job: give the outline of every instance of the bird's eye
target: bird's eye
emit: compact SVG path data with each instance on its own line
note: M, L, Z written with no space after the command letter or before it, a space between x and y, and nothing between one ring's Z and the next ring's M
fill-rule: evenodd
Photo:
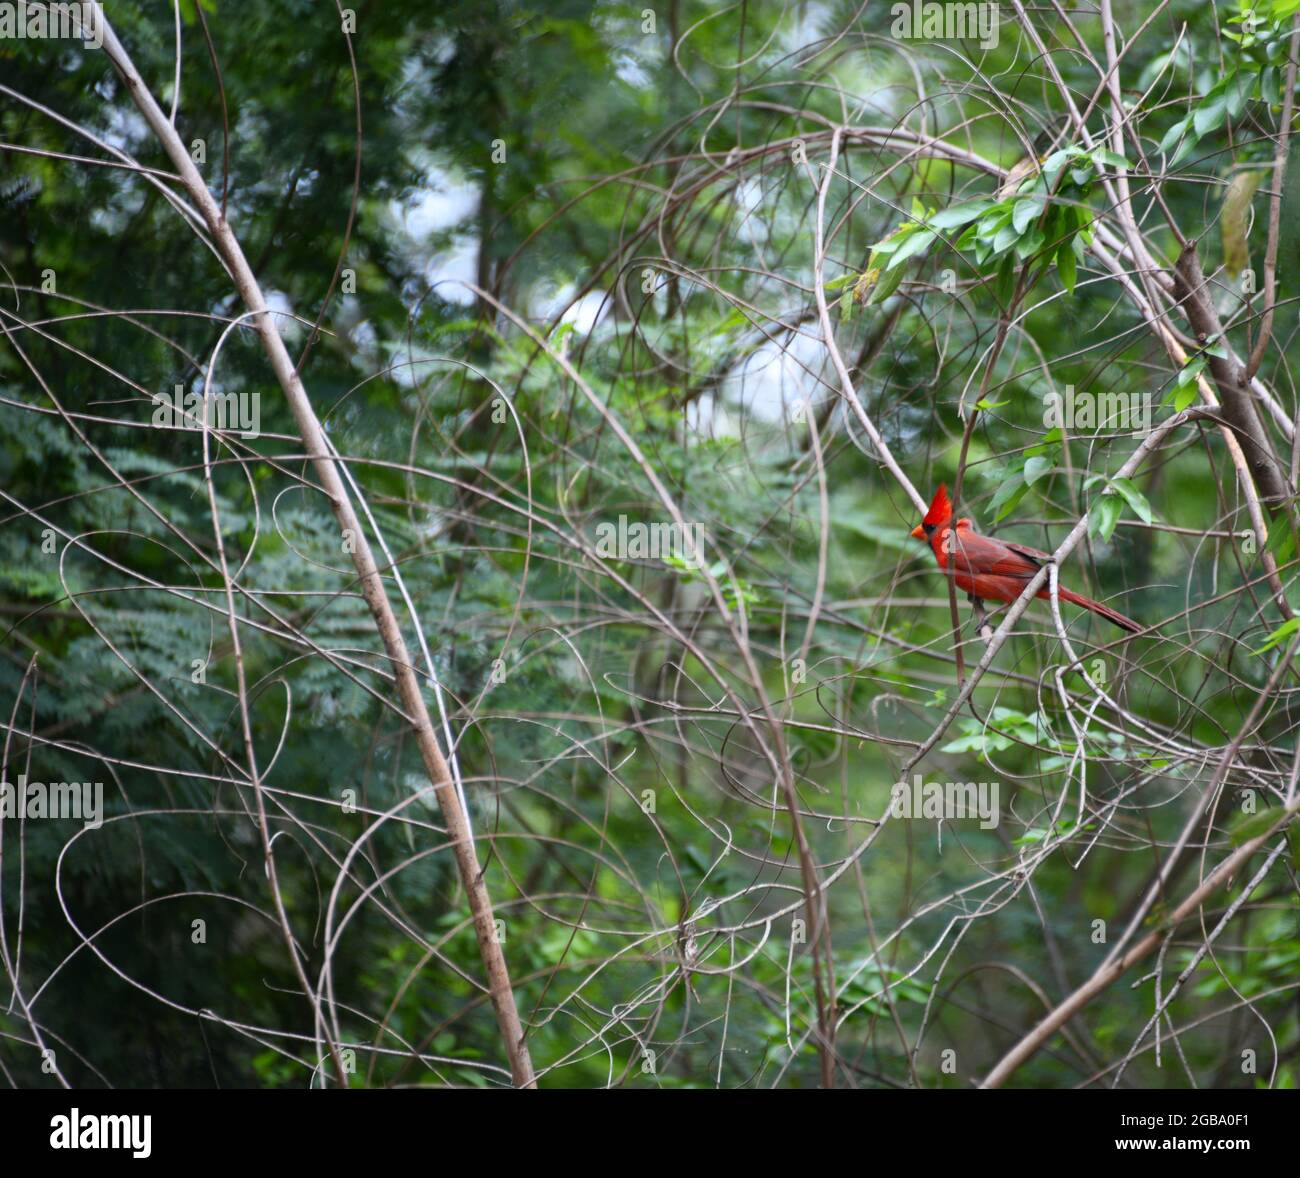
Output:
M923 525L923 529L927 535L932 535L936 529L936 524L928 523Z

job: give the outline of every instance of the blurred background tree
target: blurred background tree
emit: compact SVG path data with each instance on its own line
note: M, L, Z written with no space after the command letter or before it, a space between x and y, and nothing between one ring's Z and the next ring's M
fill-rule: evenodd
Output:
M966 1086L1098 966L1134 916L1145 933L1241 840L1251 816L1295 795L1291 641L1229 450L1212 420L1181 429L1131 481L1134 498L1103 493L1142 435L1101 425L1051 432L1048 393L1124 394L1163 421L1205 368L1201 347L1252 347L1262 304L1243 295L1223 341L1184 336L1190 364L1176 366L1131 294L1158 285L1109 196L1124 169L1144 247L1166 271L1190 238L1217 290L1261 276L1293 12L1274 4L1258 31L1184 0L1160 10L1122 2L1124 151L1109 159L1099 17L1004 14L997 45L893 37L889 10L845 4L460 3L358 6L350 39L331 8L296 0L253 6L183 2L178 95L173 21L128 1L112 7L115 28L197 159L276 310L316 407L392 550L437 669L534 1062L548 1086L816 1086ZM244 782L234 675L198 432L151 428L152 399L177 387L259 397L260 437L224 437L213 474L223 538L237 572L255 741L266 772L284 907L365 1086L506 1082L467 912L412 740L392 708L374 633L328 508L312 489L294 424L251 333L237 329L214 366L213 346L240 306L217 256L165 197L176 185L68 156L170 169L103 54L63 42L0 42L0 252L6 344L0 348L0 714L6 723L5 779L105 781L108 824L5 819L0 879L8 973L73 1084L299 1087L323 1082L314 1021L277 931ZM1154 985L1114 985L1015 1077L1040 1088L1115 1082L1143 1086L1295 1086L1299 947L1293 855L1281 853L1167 1010L1181 1050L1153 1052ZM1033 606L919 774L1000 783L1001 823L879 821L906 762L956 699L958 680L946 586L908 532L919 516L849 407L821 332L819 281L850 380L886 445L923 495L962 472L962 510L982 527L1052 551L1085 509L1104 519L1070 560L1070 581L1158 630L1121 647L1103 622L1066 615L1091 681L1069 660L1045 606ZM1279 413L1259 410L1294 491L1295 168L1282 207L1277 322L1259 376ZM706 560L596 551L602 522L669 523L665 494L707 535ZM5 1002L0 1067L16 1086L51 1084L19 1001ZM1176 977L1235 897L1230 891L1170 936L1162 968ZM1150 909L1141 902L1227 754L1221 790ZM1273 504L1270 551L1294 603L1291 504ZM1243 171L1263 173L1224 231L1222 198ZM814 865L826 916L810 929L803 859ZM939 230L937 217L978 200L970 220ZM962 616L966 674L981 651ZM1021 189L1005 171L1029 157Z

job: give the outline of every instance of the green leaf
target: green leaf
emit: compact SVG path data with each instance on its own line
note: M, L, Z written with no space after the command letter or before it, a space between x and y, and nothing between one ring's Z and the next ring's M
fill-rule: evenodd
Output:
M1284 516L1279 516L1272 524L1264 552L1273 556L1276 562L1281 565L1290 560L1294 550L1294 535Z
M1094 502L1089 517L1089 533L1108 542L1112 536L1121 514L1121 501L1116 495L1105 493Z
M1016 265L1014 256L1008 255L1004 260L999 270L996 283L996 296L1003 305L1008 305L1014 296Z
M1023 235L1030 224L1039 218L1046 203L1045 198L1041 197L1034 197L1020 200L1014 206L1012 216L1012 224L1015 231L1018 235Z
M1252 654L1259 655L1278 645L1300 628L1300 617L1294 617L1289 619L1272 632L1267 641L1258 649L1251 651Z
M1170 161L1170 167L1176 166L1191 156L1199 144L1199 137L1193 133L1189 132L1176 151Z
M1246 106L1249 96L1240 76L1236 73L1231 80L1226 91L1226 112L1229 119L1234 120L1240 117Z
M905 261L923 251L938 238L934 231L927 229L921 229L910 234L893 254L886 267L886 271L892 270L899 266Z
M1146 523L1151 523L1154 517L1149 503L1144 495L1128 479L1118 478L1111 481L1110 486L1119 493L1138 516Z
M1197 378L1205 369L1207 360L1202 356L1197 356L1186 364L1179 372L1174 386L1166 400L1172 400L1176 411L1181 412L1195 402L1198 396Z
M1182 140L1190 122L1190 118L1184 118L1176 123L1167 131L1160 144L1160 151L1165 154L1171 152Z
M949 230L959 228L970 223L995 206L998 202L988 199L981 199L954 206L939 212L928 220L928 227L935 230Z
M1180 371L1177 378L1177 386L1182 387L1194 381L1206 367L1206 359L1198 356L1187 363Z
M1039 226L1035 225L1026 234L1021 237L1016 246L1015 253L1017 258L1022 261L1040 252L1045 244L1045 234Z
M1269 106L1279 106L1281 101L1280 86L1280 70L1275 66L1269 66L1262 71L1260 78L1260 96Z
M1055 462L1052 457L1037 455L1026 459L1024 466L1023 476L1026 483L1031 486L1046 473L1055 468Z
M998 522L1010 514L1030 490L1029 485L1020 478L1012 478L1002 483L990 506L994 513L994 522Z
M179 8L183 21L188 25L194 24L197 19L197 7L194 0L179 0ZM216 13L216 5L215 0L201 0L201 7L207 12Z
M1042 171L1046 185L1049 190L1054 188L1057 179L1071 159L1071 153L1067 148L1056 152L1043 163Z
M887 270L880 275L871 291L868 305L878 305L891 295L900 284L903 276L904 271L900 268L892 270Z
M1058 247L1055 258L1059 274L1066 289L1069 293L1073 294L1076 284L1077 270L1077 261L1070 241L1066 240Z
M1010 223L1012 212L1011 207L999 205L990 215L984 217L976 223L977 239L991 244L1002 229Z
M1020 233L1012 224L1008 223L999 230L993 241L993 249L995 254L1001 254L1010 249L1019 239Z
M1233 826L1230 832L1230 839L1234 846L1241 846L1265 835L1281 820L1282 814L1279 809L1269 809L1249 816L1242 822ZM1299 622L1300 619L1292 619Z
M1226 98L1221 94L1211 101L1201 104L1193 114L1193 126L1198 137L1203 137L1216 129L1224 120L1227 108Z

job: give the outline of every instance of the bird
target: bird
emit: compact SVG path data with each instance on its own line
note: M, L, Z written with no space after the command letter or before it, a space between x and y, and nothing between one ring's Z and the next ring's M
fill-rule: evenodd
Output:
M911 531L912 536L929 544L941 570L947 571L951 553L954 566L953 580L967 595L976 609L977 623L982 628L984 599L1011 603L1018 599L1027 584L1043 565L1052 562L1049 555L1036 549L978 534L972 528L970 518L959 518L952 527L953 507L945 485L941 483L922 522ZM1105 618L1130 634L1144 629L1137 622L1101 603L1059 586L1058 599L1077 605ZM1049 587L1045 586L1035 595L1040 599L1050 599Z
M1059 119L1042 129L1034 139L1031 152L1017 161L1007 172L998 189L996 199L1002 201L1017 194L1022 183L1029 177L1038 173L1046 159L1050 156L1062 139L1068 126L1068 119Z
M1021 185L1026 179L1040 171L1043 160L1038 156L1031 154L1022 158L1010 168L997 190L996 199L1001 201L1018 194Z

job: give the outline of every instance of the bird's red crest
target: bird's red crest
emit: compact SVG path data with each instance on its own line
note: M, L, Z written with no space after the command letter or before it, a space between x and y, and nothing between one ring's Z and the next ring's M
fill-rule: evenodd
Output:
M923 525L940 525L946 523L951 519L952 507L945 485L941 483L923 520Z

